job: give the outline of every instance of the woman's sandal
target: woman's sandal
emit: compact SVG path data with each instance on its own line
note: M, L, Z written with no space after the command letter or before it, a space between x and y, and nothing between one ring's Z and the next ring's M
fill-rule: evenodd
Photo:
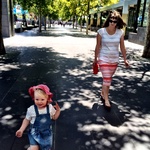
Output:
M104 105L106 109L111 109L111 102L108 100L104 102Z
M100 95L100 99L102 102L103 104L105 101L105 100L102 95Z
M111 106L111 101L107 100L106 102L102 95L100 95L100 99L102 102L105 108L110 110Z

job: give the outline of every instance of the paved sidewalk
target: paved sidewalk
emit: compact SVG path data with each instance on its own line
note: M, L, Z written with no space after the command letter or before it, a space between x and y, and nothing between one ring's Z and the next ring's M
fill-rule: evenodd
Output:
M127 49L127 55L131 65L131 69L125 69L122 60L113 79L112 86L110 92L110 99L112 102L112 108L110 112L106 111L99 100L99 91L101 87L102 78L100 72L97 76L92 74L92 64L96 39L95 40L96 32L89 32L89 36L85 35L85 33L67 26L64 28L59 26L55 26L48 30L41 33L38 33L36 29L17 34L13 37L4 39L5 46L8 53L4 56L0 56L0 118L0 150L27 150L28 144L27 131L20 139L15 137L15 133L20 125L28 107L33 103L27 91L29 87L41 83L47 84L50 88L54 95L53 100L57 100L61 108L61 114L59 119L53 123L54 139L54 150L150 150L150 107L149 103L150 97L150 61L141 57L143 46L142 46L125 41Z

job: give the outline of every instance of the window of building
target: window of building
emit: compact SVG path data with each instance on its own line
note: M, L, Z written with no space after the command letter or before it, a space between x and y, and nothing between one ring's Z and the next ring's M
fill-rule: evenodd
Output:
M148 1L150 0L141 0L140 9L139 8L138 22L138 26L139 26L143 27L141 26L147 26L148 12L148 3L149 5Z

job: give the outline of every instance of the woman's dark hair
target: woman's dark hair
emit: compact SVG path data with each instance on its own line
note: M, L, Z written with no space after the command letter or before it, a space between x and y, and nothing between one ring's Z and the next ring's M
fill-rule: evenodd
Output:
M114 10L110 12L105 22L104 23L103 27L108 27L109 25L109 21L112 17L112 19L116 19L117 21L117 23L116 28L121 29L125 26L126 26L126 24L123 20L119 12L118 12Z

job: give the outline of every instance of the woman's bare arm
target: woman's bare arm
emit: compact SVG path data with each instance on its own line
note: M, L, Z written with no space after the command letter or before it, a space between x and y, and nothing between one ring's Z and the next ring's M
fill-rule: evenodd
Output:
M101 44L101 36L98 34L97 33L96 41L95 54L94 62L97 62L97 59L99 55Z

